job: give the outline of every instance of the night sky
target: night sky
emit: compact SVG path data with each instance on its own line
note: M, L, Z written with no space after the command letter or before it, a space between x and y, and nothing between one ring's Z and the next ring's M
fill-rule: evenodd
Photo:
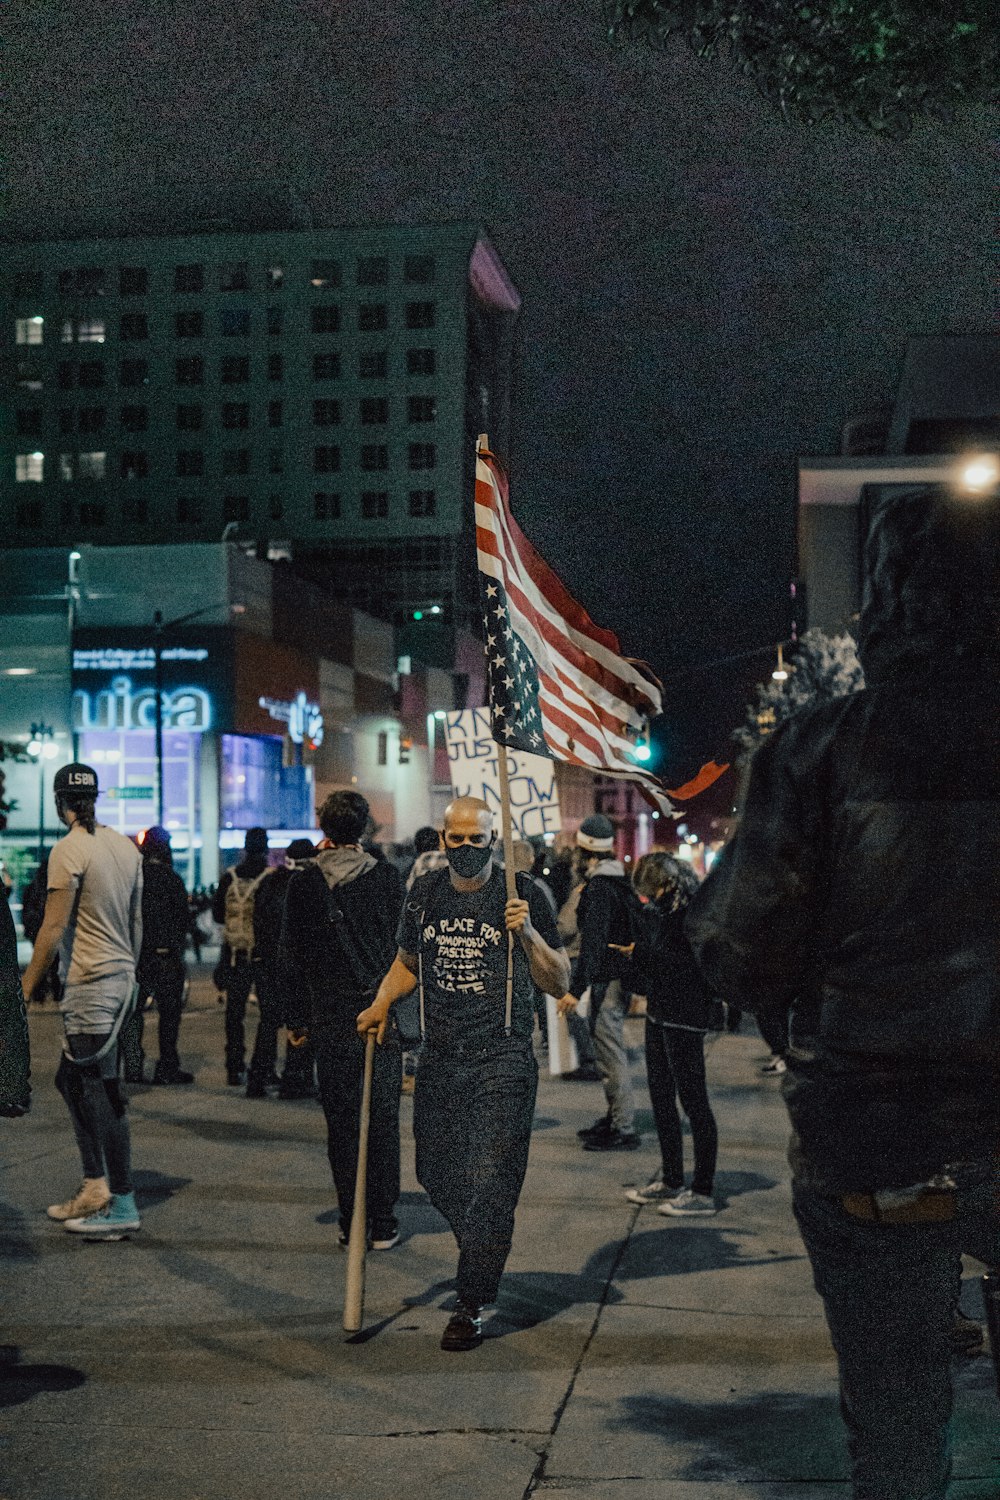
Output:
M607 42L597 0L409 0L268 0L9 0L7 12L7 234L36 237L186 228L185 212L288 183L321 225L479 219L489 231L522 294L511 464L513 507L538 548L630 654L645 655L669 682L661 730L669 779L689 776L705 758L726 756L726 737L768 659L681 677L679 669L767 646L787 635L798 455L836 452L845 417L892 400L908 335L989 331L994 326L995 118L973 111L951 126L920 125L905 143L889 143L843 128L790 125L741 78L678 47L667 56Z

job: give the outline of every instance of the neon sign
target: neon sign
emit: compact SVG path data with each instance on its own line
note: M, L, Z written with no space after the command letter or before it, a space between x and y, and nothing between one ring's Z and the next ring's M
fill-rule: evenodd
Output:
M136 691L129 676L119 675L113 678L107 688L92 693L78 687L72 694L72 719L74 732L103 731L156 730L156 695L154 686L143 686ZM162 691L163 729L200 732L210 729L212 720L211 698L208 693L196 687L182 687Z
M317 748L323 741L323 716L318 705L308 701L305 691L300 691L293 700L289 701L260 697L259 706L266 709L272 718L279 722L287 722L289 738L295 743L300 744L307 742Z

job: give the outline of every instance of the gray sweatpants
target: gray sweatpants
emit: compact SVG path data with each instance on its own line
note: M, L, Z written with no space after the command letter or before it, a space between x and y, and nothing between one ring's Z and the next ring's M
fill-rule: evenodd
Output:
M625 1013L622 983L616 978L608 983L598 1011L594 1032L594 1047L597 1065L603 1076L604 1088L613 1127L625 1134L634 1132L635 1104L624 1032Z

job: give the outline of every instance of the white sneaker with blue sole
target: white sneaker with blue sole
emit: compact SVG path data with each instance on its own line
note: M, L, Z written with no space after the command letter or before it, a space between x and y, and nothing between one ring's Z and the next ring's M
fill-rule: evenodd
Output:
M66 1230L96 1240L119 1241L138 1231L142 1227L136 1204L134 1193L111 1195L109 1203L103 1208L94 1213L84 1217L67 1220L64 1225Z

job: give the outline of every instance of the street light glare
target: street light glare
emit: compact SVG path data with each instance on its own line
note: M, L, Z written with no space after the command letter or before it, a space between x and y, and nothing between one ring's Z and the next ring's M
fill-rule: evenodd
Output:
M1000 481L1000 461L995 455L978 455L966 462L961 471L961 488L969 495L979 495L993 489Z

